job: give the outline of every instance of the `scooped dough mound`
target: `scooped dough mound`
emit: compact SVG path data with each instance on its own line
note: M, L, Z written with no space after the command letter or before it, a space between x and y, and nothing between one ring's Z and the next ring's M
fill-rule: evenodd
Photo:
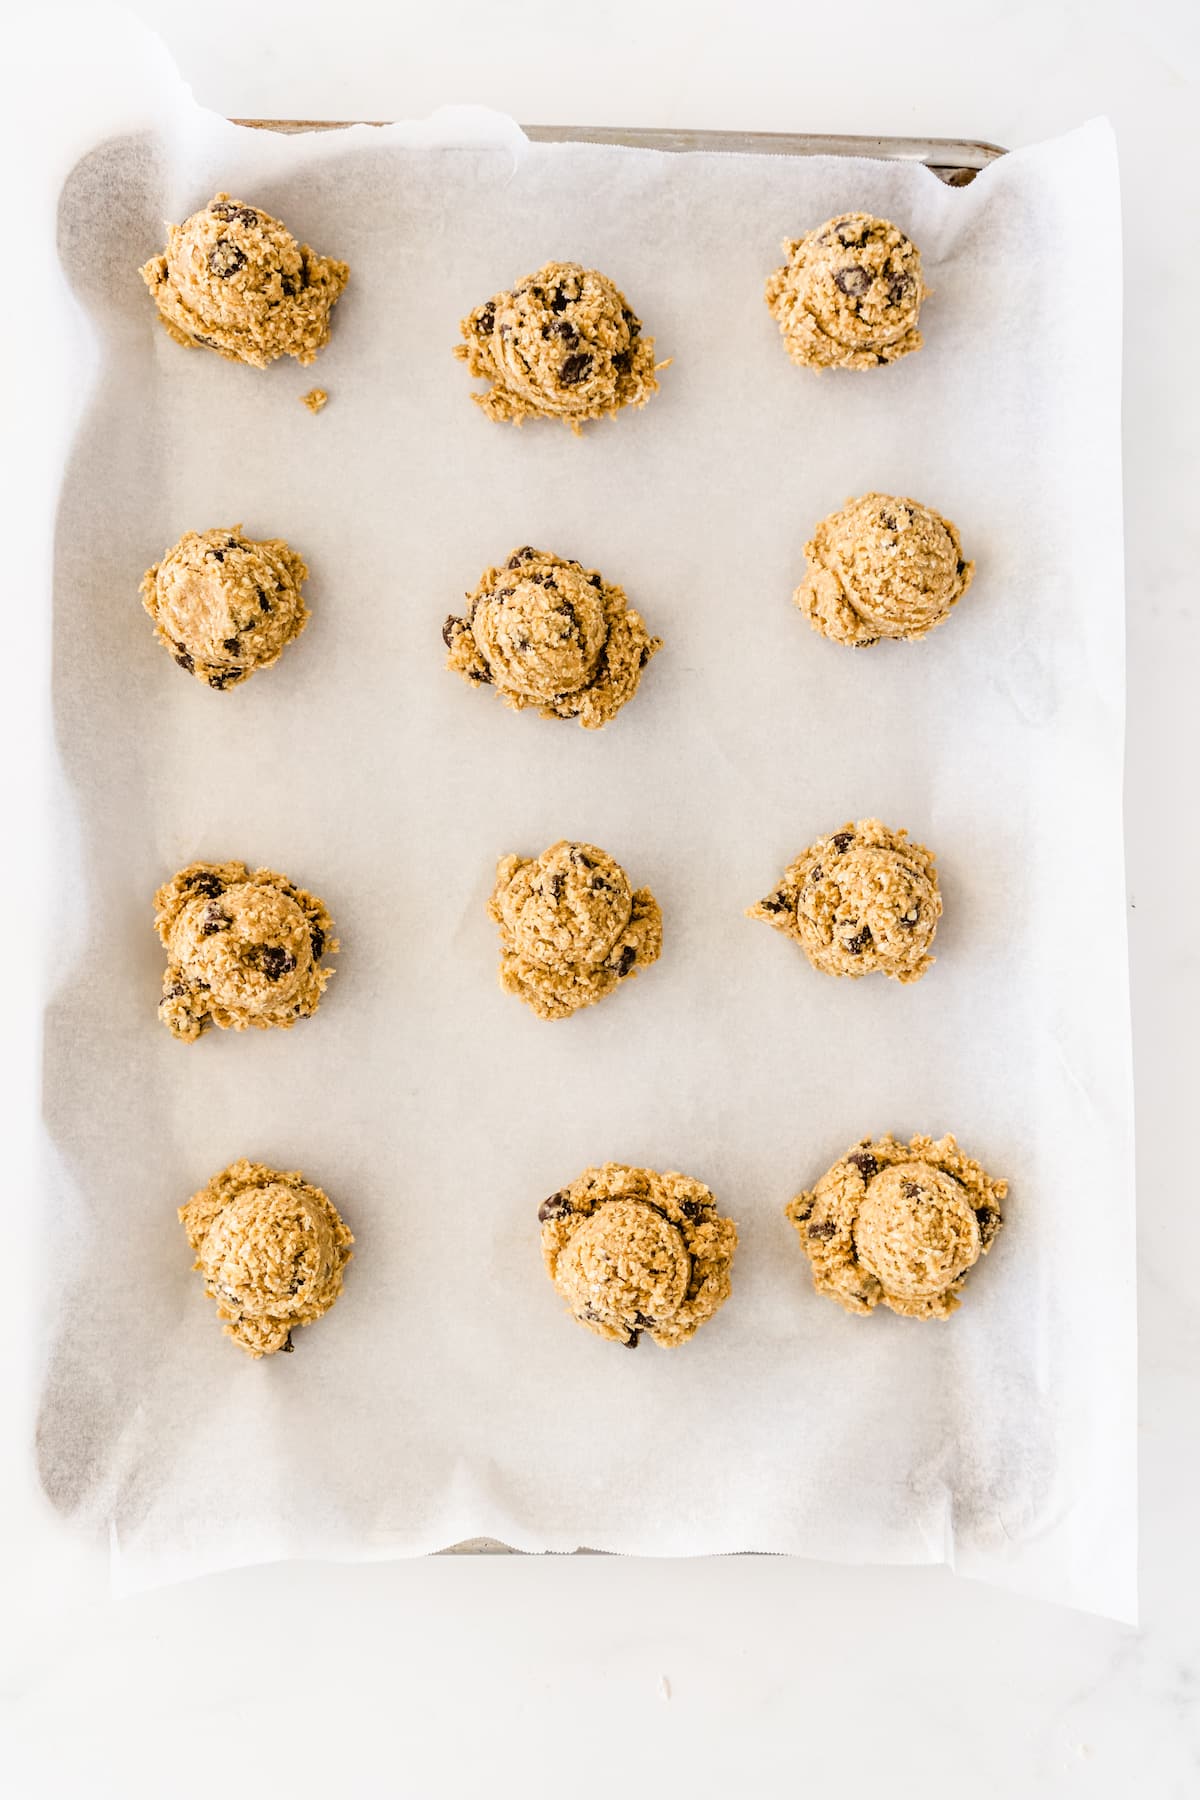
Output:
M960 1152L952 1135L937 1141L917 1135L906 1146L888 1134L879 1140L864 1139L822 1176L813 1190L798 1194L785 1209L811 1264L816 1291L828 1294L850 1312L865 1314L881 1303L899 1314L921 1318L944 1318L957 1308L966 1273L990 1248L1002 1223L1001 1202L1007 1197L1007 1182L991 1178L980 1165Z
M685 1175L612 1164L589 1168L569 1187L551 1196L539 1207L543 1255L549 1275L578 1321L597 1335L635 1348L643 1331L668 1348L685 1341L728 1299L737 1234L733 1221L720 1216L709 1188Z
M141 584L143 604L154 623L157 635L179 666L213 689L223 690L241 683L258 670L276 662L284 648L303 630L310 616L300 590L309 573L303 560L281 539L255 540L242 536L241 525L187 533L146 572Z
M535 705L543 717L576 718L585 729L604 726L636 692L644 669L663 641L648 634L640 614L628 607L624 590L576 562L526 546L514 551L502 568L488 568L471 595L465 616L448 616L442 633L449 652L447 667L475 686L491 684L506 704L516 710Z
M798 239L784 241L785 264L771 275L766 286L766 301L780 328L788 354L795 363L820 370L829 367L864 369L890 363L923 346L918 320L922 300L927 296L918 249L895 225L862 212L839 215Z
M315 1012L333 969L322 966L321 957L338 949L333 922L323 902L268 868L251 871L241 862L194 864L177 873L155 896L157 930L168 955L158 1016L177 1038L192 1042L210 1025L233 1029L287 1027Z
M627 405L642 406L657 389L654 339L642 336L641 323L613 283L602 274L573 263L552 262L474 309L459 325L464 341L454 353L466 362L471 375L489 381L489 392L473 396L490 418L520 424L528 417L561 418L578 433L582 421L613 413Z
M561 1019L604 998L622 982L660 957L662 940L661 910L649 889L633 890L626 872L606 853L593 845L562 840L532 861L512 854L501 859L488 911L501 933L500 983L544 1019Z
M809 567L794 600L815 630L838 642L861 648L882 638L919 639L944 620L970 586L975 564L964 560L957 526L939 513L910 499L869 492L823 520L804 549Z
M323 1316L340 1296L353 1237L324 1191L305 1182L299 1171L282 1172L241 1159L217 1175L178 1211L209 1296L217 1301L218 1317L227 1321L225 1333L253 1357L292 1350L291 1331Z
M905 830L893 831L875 819L849 824L809 846L789 865L775 890L748 910L749 917L763 920L798 942L815 969L828 974L856 978L877 971L905 984L919 979L934 962L930 950L942 909L933 853L909 840Z
M145 264L140 272L153 296L163 324L174 340L189 347L207 346L230 359L263 368L284 354L308 365L329 339L331 311L348 281L347 264L321 256L297 242L282 223L262 210L220 194L181 225L169 225L166 251Z

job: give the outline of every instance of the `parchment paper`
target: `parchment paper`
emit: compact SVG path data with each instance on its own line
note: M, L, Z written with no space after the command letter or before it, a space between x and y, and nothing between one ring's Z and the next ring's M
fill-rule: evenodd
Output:
M533 147L502 117L451 112L425 126L284 139L233 127L197 108L154 46L129 29L123 76L60 193L61 270L93 337L60 498L54 572L54 701L60 768L48 1034L39 1475L61 1513L110 1537L124 1588L271 1557L415 1555L482 1533L521 1548L675 1554L760 1550L855 1561L944 1562L999 1583L1128 1617L1134 1606L1133 1210L1120 801L1123 671L1119 449L1119 232L1113 143L1103 123L1005 159L959 192L917 166ZM782 1206L856 1139L946 1129L1011 1186L1006 1229L949 1324L850 1318L815 1294ZM623 1352L574 1326L541 1271L536 1206L591 1160L683 1169L708 1181L741 1230L732 1301L684 1350ZM667 640L635 703L600 735L512 713L444 673L440 625L487 565L528 541L604 569ZM163 958L151 924L155 885L196 856L279 867L327 899L345 947L320 1015L293 1032L174 1041L154 1018ZM552 256L607 270L673 360L650 407L585 431L489 424L451 350L468 307ZM164 232L221 187L265 207L353 272L319 365L257 372L171 343L135 273ZM221 1337L174 1210L214 1171L242 1154L303 1172L333 1195L358 1239L343 1301L286 1356L253 1364ZM661 965L569 1024L544 1024L499 990L486 899L501 852L536 853L563 834L600 842L661 899L667 936ZM744 912L813 836L867 814L904 826L938 853L946 906L933 973L916 987L830 981ZM979 574L955 618L924 643L852 653L816 638L789 603L813 522L872 486L928 500L958 522ZM893 217L921 244L930 286L924 352L876 376L803 373L788 364L761 295L783 238L852 206ZM183 677L155 642L136 593L142 570L186 529L234 523L291 540L311 565L312 625L274 670L223 696ZM332 398L316 419L298 401L315 380Z

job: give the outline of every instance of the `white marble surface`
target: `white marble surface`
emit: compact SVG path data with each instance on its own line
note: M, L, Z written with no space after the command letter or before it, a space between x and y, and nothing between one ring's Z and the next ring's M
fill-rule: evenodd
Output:
M902 11L886 0L857 0L852 35L829 7L645 0L626 12L469 0L441 10L343 0L333 9L290 0L141 0L134 10L159 26L203 103L233 115L380 117L418 114L449 98L492 102L528 121L979 135L1015 147L1106 111L1118 130L1125 198L1125 431L1129 652L1128 855L1138 1103L1141 1274L1143 1626L1135 1630L994 1593L937 1571L845 1569L762 1558L660 1564L594 1559L453 1559L353 1568L298 1566L249 1571L114 1604L101 1565L63 1550L53 1592L32 1592L21 1542L4 1545L0 1694L0 1787L15 1800L161 1800L277 1783L293 1794L410 1795L665 1793L777 1795L805 1786L841 1794L1059 1796L1180 1800L1200 1794L1200 1633L1194 1620L1200 1556L1190 1484L1200 1470L1200 1317L1194 1300L1200 1217L1186 1154L1199 1067L1189 1012L1200 1000L1193 916L1200 856L1187 777L1196 771L1200 638L1194 308L1200 265L1196 212L1197 10L1188 0L1045 0L1017 7L944 0ZM1119 279L1107 246L1096 246L1096 281Z

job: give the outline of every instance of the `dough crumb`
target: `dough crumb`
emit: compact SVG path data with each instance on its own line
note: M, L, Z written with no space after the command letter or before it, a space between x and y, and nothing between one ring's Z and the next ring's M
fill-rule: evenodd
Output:
M815 969L826 974L857 978L877 971L904 984L919 980L933 964L930 947L943 909L933 853L909 840L906 830L892 831L876 818L847 823L838 831L818 839L789 864L773 893L746 910L747 916L766 922L798 943Z
M906 1146L889 1134L878 1140L863 1139L820 1178L813 1190L800 1193L784 1209L811 1264L815 1289L835 1299L850 1313L868 1314L880 1303L899 1314L923 1319L948 1317L960 1304L960 1293L969 1270L991 1247L1002 1224L1001 1202L1007 1197L1007 1182L991 1178L980 1165L960 1152L952 1135L938 1141L915 1135Z
M241 525L187 533L145 572L141 584L142 604L154 623L157 637L180 667L214 690L222 691L241 684L257 671L275 664L285 647L303 631L310 616L300 590L309 573L303 559L282 539L256 540L244 537Z
M311 413L316 414L327 404L329 397L327 390L319 388L313 388L300 397L302 403Z
M561 840L533 861L512 854L501 859L487 911L501 931L500 984L544 1019L561 1019L597 1002L660 957L662 940L661 911L649 889L634 890L623 868L595 845Z
M883 638L914 640L922 638L947 617L972 583L975 564L963 559L961 537L952 520L912 499L872 492L851 501L819 523L804 550L808 565L804 581L794 594L795 603L815 630L836 642L864 648Z
M346 263L317 255L309 246L299 244L285 226L262 209L249 206L222 192L181 225L169 225L166 249L139 270L154 299L163 326L176 342L187 347L207 346L226 358L262 368L286 354L302 365L310 364L329 339L332 309L345 287L350 273Z
M584 729L601 729L635 695L648 662L662 647L662 640L649 634L639 613L628 607L624 590L576 562L526 546L514 550L502 568L488 568L470 595L465 616L449 615L441 631L449 653L446 666L474 686L492 685L506 705L516 710L536 705L542 717L576 719Z
M918 325L921 302L927 296L918 249L905 234L888 221L858 212L839 215L799 238L783 241L785 263L768 278L765 300L779 326L789 357L798 365L820 370L830 367L865 369L887 364L921 348L923 341Z
M155 894L156 928L168 955L158 1016L175 1037L190 1043L212 1024L223 1029L287 1029L315 1012L333 971L320 959L339 950L332 920L323 902L270 869L251 870L242 862L215 863L197 862L180 871Z
M539 1206L544 1261L551 1280L579 1323L596 1335L635 1348L643 1331L665 1348L686 1342L724 1303L730 1293L730 1269L738 1241L734 1221L719 1216L714 1196L705 1185L684 1175L611 1163L586 1169L573 1184L551 1196Z
M491 419L519 424L532 417L563 419L578 434L584 421L614 414L626 405L640 407L659 389L654 339L642 335L642 325L622 294L605 275L575 263L550 262L506 291L491 296L459 323L464 343L455 347L455 355L466 362L470 375L489 381L488 392L472 396Z
M342 1292L344 1271L354 1239L325 1192L305 1182L299 1171L280 1171L241 1159L216 1175L178 1211L209 1297L214 1299L227 1336L253 1357L293 1351L292 1330L313 1322L330 1309Z

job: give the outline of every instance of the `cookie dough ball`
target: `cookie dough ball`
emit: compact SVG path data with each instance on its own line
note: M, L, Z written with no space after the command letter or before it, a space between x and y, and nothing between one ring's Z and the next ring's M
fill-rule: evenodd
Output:
M267 213L221 193L181 226L169 226L166 250L139 270L154 298L162 322L173 339L188 347L207 346L228 358L262 368L284 354L308 365L329 339L331 311L348 281L349 266L299 245L284 225Z
M662 941L661 910L649 889L634 890L623 868L594 845L563 840L532 861L511 854L501 859L488 909L501 934L500 984L527 1004L542 1019L561 1019L602 999L622 982L659 958Z
M964 560L957 526L939 513L910 499L869 492L821 521L804 551L809 567L793 598L814 629L832 640L860 648L884 638L919 639L944 620L971 584L975 564Z
M156 928L168 955L158 1016L177 1038L192 1042L210 1025L237 1030L287 1028L315 1012L333 969L322 966L322 956L338 951L333 922L322 902L274 871L231 863L194 863L174 876L155 896Z
M284 648L303 630L310 616L300 590L309 573L303 560L280 538L258 541L244 537L240 526L187 533L146 572L141 584L142 603L153 621L158 638L182 668L213 689L223 690L241 683L253 673L276 662Z
M474 309L459 325L464 341L454 353L466 362L471 375L489 381L489 392L473 396L490 418L520 424L528 417L564 418L577 433L583 421L613 413L627 405L642 406L658 388L653 338L643 337L641 323L608 277L577 264L552 262Z
M905 984L920 979L934 962L930 950L942 909L934 856L923 846L909 841L905 831L892 831L878 820L868 819L849 824L812 844L789 865L775 890L747 911L749 917L763 920L798 942L814 968L826 974L856 978L877 971Z
M502 568L488 568L468 600L467 614L447 617L442 634L449 652L447 667L475 686L493 684L504 703L515 710L535 705L543 717L577 719L586 730L602 728L637 691L643 671L663 641L648 634L640 614L628 607L624 590L576 562L526 546L514 551Z
M820 370L829 367L863 369L889 363L923 346L918 324L921 301L927 296L918 249L894 224L861 212L837 216L799 239L783 242L786 261L767 281L766 302L778 324L790 359L800 365Z
M819 1179L814 1189L797 1195L785 1209L812 1266L814 1286L853 1313L868 1314L880 1303L898 1314L920 1318L945 1318L958 1307L966 1273L990 1248L1002 1224L1001 1203L1007 1195L1007 1182L991 1178L980 1165L960 1152L952 1135L937 1141L918 1135L905 1145L889 1135L875 1141L864 1139Z
M295 1171L282 1172L243 1159L227 1167L178 1210L207 1293L215 1301L227 1335L254 1358L293 1349L291 1331L323 1316L340 1296L353 1237L326 1194Z
M720 1216L711 1190L687 1176L610 1163L588 1169L568 1188L553 1195L539 1207L543 1256L550 1278L578 1321L598 1336L635 1348L643 1331L667 1348L685 1342L728 1299L737 1232L733 1221Z

